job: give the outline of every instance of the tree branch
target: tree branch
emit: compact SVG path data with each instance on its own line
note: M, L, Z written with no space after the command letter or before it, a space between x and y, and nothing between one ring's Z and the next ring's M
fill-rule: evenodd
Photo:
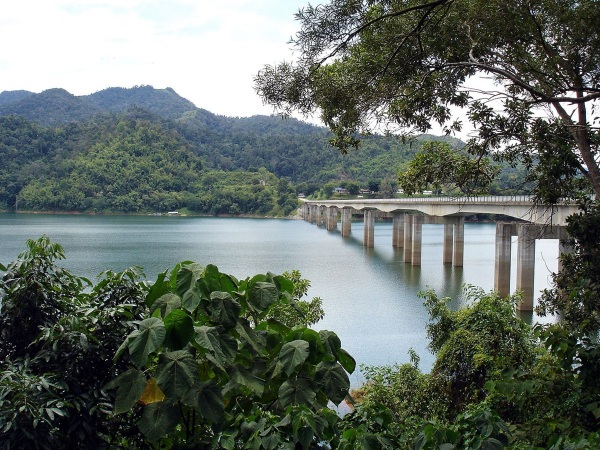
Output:
M396 12L385 14L370 20L354 29L354 31L350 32L329 54L321 59L316 65L318 67L325 63L328 60L332 58L343 49L347 47L350 42L357 36L365 30L375 24L383 20L400 16L416 11L424 9L428 9L428 15L437 7L446 4L450 4L454 2L454 0L436 0L436 1L410 7Z

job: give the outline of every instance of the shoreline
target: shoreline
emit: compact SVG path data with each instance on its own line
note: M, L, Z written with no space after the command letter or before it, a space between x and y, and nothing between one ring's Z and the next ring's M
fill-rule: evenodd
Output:
M0 210L0 214L31 214L62 215L85 216L136 216L145 217L149 216L164 217L196 217L219 218L243 218L266 219L300 220L302 218L297 214L286 216L271 216L244 214L236 215L230 214L216 215L185 213L174 215L170 215L167 213L153 213L149 212L145 213L138 212L134 213L130 212L101 212L61 211L46 211L28 210L14 211Z

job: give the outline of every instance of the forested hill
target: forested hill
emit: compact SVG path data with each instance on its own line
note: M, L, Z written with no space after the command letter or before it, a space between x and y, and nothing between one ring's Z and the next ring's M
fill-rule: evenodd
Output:
M186 207L194 211L214 214L235 213L288 213L294 206L292 199L297 191L312 192L329 182L352 181L363 187L386 178L394 178L399 168L413 156L419 145L404 144L395 137L373 136L365 139L361 148L344 156L328 144L328 130L293 119L283 119L277 116L256 116L248 118L233 118L216 115L198 107L172 90L142 86L129 89L111 88L86 96L75 96L62 89L51 89L38 94L25 91L0 92L0 209L19 207L23 209L97 211L158 211Z

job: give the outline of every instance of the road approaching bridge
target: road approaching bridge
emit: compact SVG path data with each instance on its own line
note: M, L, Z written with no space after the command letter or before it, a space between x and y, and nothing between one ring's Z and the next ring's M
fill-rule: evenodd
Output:
M565 203L549 207L535 203L531 196L482 196L478 197L435 197L388 199L322 200L312 200L302 199L301 214L305 220L331 230L338 229L338 217L341 217L341 236L350 236L352 216L360 214L364 216L363 246L374 247L374 224L377 217L391 217L393 221L392 247L403 248L404 262L417 266L421 265L422 227L423 223L444 224L443 262L457 266L463 266L464 244L464 217L476 214L492 214L515 218L515 222L496 222L495 290L502 296L510 295L511 237L517 236L518 247L517 258L517 289L523 293L523 302L517 307L521 310L532 310L534 293L535 239L559 239L561 254L569 250L564 246L566 218L577 211L577 205Z

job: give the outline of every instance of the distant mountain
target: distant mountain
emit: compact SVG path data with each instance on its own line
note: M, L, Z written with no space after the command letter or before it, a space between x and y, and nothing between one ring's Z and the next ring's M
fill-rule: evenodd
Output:
M74 122L81 122L89 119L95 115L103 113L119 113L127 110L132 107L137 107L155 114L163 118L173 120L195 120L200 123L213 126L219 121L215 115L205 110L198 108L190 101L178 95L172 88L156 89L150 86L140 86L131 88L111 87L89 95L81 96L76 96L63 89L49 89L38 94L23 90L17 91L5 91L0 93L0 116L16 115L44 126L56 126Z
M403 163L414 155L415 149L394 137L372 136L365 138L362 148L345 156L329 145L330 132L325 128L291 118L285 119L275 115L238 118L220 116L195 106L192 102L180 96L172 88L156 89L150 86L139 86L131 88L111 87L89 95L75 96L62 89L52 89L36 94L25 91L0 92L0 116L16 115L45 127L63 126L68 123L79 124L79 130L86 129L84 138L81 130L72 136L91 146L90 137L103 121L121 120L125 117L157 124L164 129L174 130L188 142L194 153L203 159L205 167L216 170L233 171L255 171L262 167L279 177L286 177L294 183L302 182L320 184L333 180L353 180L364 183L372 179L382 179L395 173ZM76 152L86 151L77 147Z
M187 112L195 112L198 108L190 101L178 95L172 88L160 89L156 89L151 86L142 86L133 88L125 88L113 87L99 91L81 98L89 102L101 110L107 112L121 112L128 109L132 106L136 106L166 118L176 120L182 118Z
M38 94L24 95L15 94L15 92L26 92L24 91L14 91L10 93L3 92L2 95L12 96L16 99L11 102L4 103L0 108L0 116L15 115L24 117L28 120L33 121L45 126L55 126L71 122L79 122L90 118L94 115L103 112L100 108L83 98L75 96L63 89L54 88L44 91Z
M25 98L35 94L33 92L22 90L15 91L8 91L0 92L0 106L8 104L17 102Z

